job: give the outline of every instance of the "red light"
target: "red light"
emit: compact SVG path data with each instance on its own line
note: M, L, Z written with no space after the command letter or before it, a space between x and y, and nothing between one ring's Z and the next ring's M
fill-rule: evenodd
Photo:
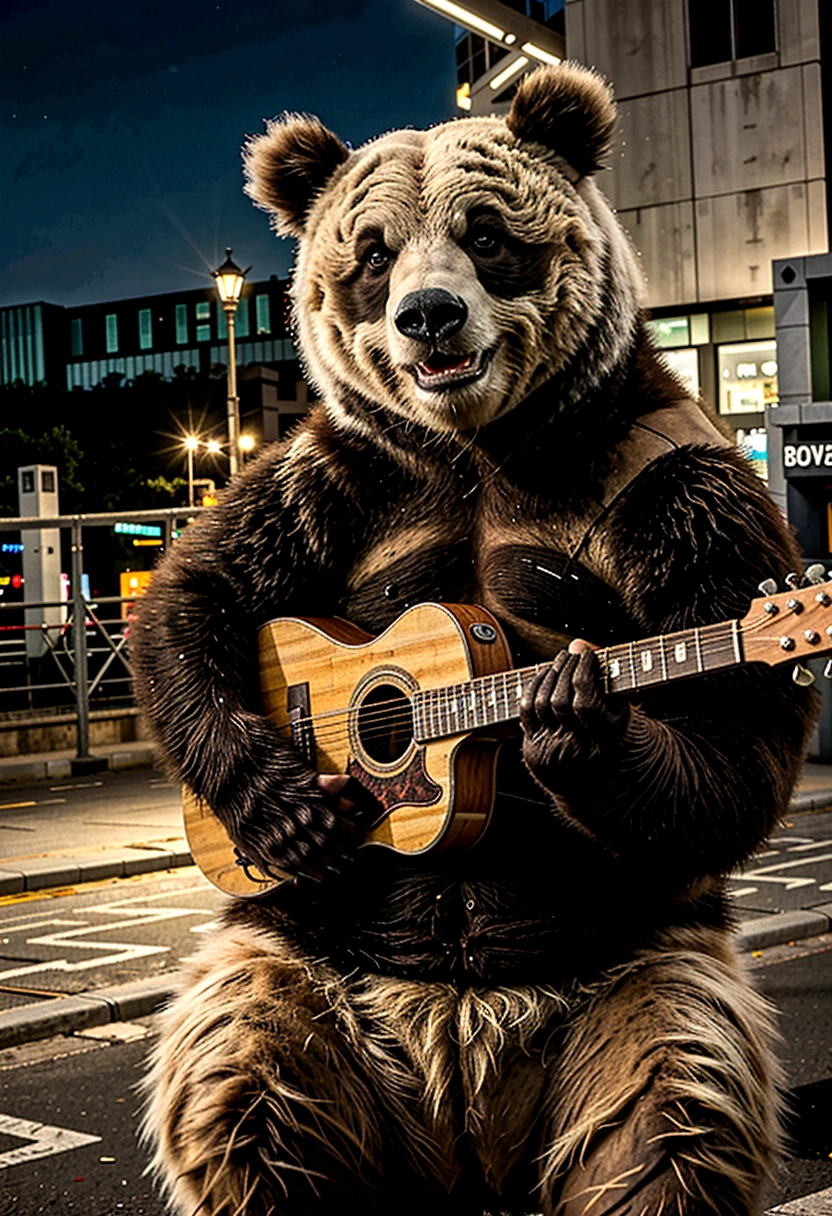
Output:
M16 573L11 576L11 584L13 588L18 589L23 585L23 579L21 575Z

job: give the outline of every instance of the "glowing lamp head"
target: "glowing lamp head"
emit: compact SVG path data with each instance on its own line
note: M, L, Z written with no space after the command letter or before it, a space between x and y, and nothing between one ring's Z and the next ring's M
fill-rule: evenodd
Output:
M209 440L206 445L208 452L212 454L219 454L221 451L221 444L216 440Z
M191 452L196 451L199 445L199 439L193 435L188 435L183 440L185 448Z
M243 271L234 263L231 257L231 248L226 248L226 261L213 272L220 300L224 306L236 307L239 301L248 270Z
M239 448L244 452L251 452L255 446L255 441L253 436L249 434L242 434L239 438Z

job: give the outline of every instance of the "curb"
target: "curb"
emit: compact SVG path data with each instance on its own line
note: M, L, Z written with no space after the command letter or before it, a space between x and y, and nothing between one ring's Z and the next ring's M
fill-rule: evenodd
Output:
M109 878L121 878L192 865L194 860L184 839L166 847L148 845L126 846L121 850L61 858L49 857L28 860L18 865L13 862L0 863L0 896L15 895L56 887L73 886Z
M735 936L736 947L742 953L760 950L764 948L826 934L832 931L832 902L807 910L787 911L764 916L742 922Z
M153 768L157 760L155 748L148 742L143 746L124 747L80 760L70 756L55 756L36 759L15 760L8 758L0 759L0 786L35 781L76 776L83 772L110 770L119 771L136 768Z
M25 1006L0 1013L0 1050L39 1040L111 1023L133 1020L156 1012L175 992L178 972L160 976L146 978L76 996L57 997L36 1005Z
M832 1188L828 1188L818 1192L786 1202L769 1210L766 1216L832 1216Z

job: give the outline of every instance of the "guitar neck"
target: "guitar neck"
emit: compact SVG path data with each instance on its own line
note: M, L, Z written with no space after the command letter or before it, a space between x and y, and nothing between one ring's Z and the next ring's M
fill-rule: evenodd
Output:
M740 665L747 661L743 645L743 631L737 619L652 637L596 651L606 693L627 693L685 678ZM549 662L481 677L461 684L417 691L412 697L416 739L423 742L510 722L519 718L519 705L524 689Z

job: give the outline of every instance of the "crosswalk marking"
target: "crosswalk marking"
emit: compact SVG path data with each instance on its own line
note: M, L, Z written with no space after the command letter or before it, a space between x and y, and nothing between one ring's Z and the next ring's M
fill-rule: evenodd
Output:
M75 1131L59 1127L17 1118L13 1116L0 1114L0 1134L18 1138L30 1142L0 1154L0 1170L39 1158L50 1156L100 1141L100 1136Z

